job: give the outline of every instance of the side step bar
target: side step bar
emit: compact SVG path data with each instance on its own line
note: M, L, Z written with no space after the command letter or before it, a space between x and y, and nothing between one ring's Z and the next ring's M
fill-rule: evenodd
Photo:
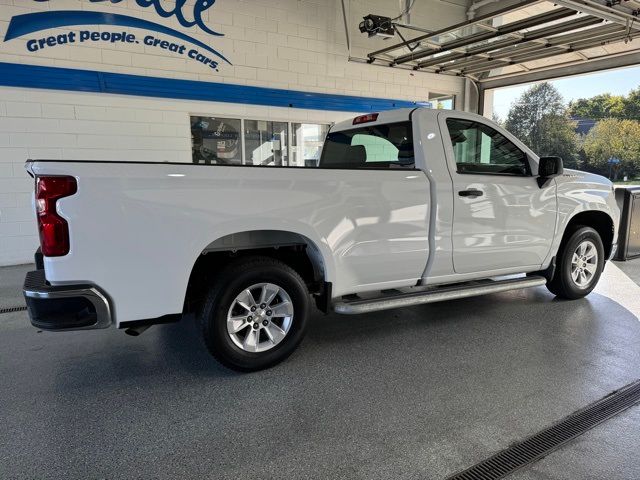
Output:
M434 287L426 291L411 292L368 299L338 302L334 306L334 311L341 314L362 314L371 312L449 300L470 297L484 294L501 292L511 290L546 285L547 279L538 275L520 278L513 278L502 280L488 280L446 287Z

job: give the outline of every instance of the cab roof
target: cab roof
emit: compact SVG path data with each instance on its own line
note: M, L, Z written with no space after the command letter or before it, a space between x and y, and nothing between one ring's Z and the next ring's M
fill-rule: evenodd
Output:
M396 123L399 122L408 121L410 117L411 112L417 108L404 108L377 112L377 120L366 121L366 122L354 124L354 120L360 117L352 117L343 121L336 123L331 129L332 132L352 129L378 124ZM369 114L363 114L362 116L367 115L376 114L373 112Z

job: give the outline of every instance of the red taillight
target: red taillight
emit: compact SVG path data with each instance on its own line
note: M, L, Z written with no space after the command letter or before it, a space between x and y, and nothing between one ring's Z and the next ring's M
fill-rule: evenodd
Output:
M36 179L36 206L42 254L46 256L63 256L67 254L70 248L68 223L56 213L56 203L58 199L75 194L77 190L77 184L74 177L66 176L43 176Z
M352 124L354 125L364 123L372 122L377 120L379 114L377 113L372 113L370 114L363 115L355 118L354 119Z

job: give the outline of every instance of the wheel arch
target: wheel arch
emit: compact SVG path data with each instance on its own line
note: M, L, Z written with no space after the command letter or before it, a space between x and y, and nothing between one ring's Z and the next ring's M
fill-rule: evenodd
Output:
M613 219L608 213L597 210L585 210L577 213L569 219L563 233L561 247L573 232L578 228L582 226L590 227L597 231L602 240L605 252L605 259L609 258L611 254L613 246L615 227Z
M308 237L296 232L285 230L247 230L221 236L208 244L200 253L193 263L188 282L184 306L184 312L197 310L208 286L215 277L215 273L227 264L239 258L250 256L264 256L279 260L293 268L305 281L309 290L316 298L316 302L321 310L326 311L331 297L330 265L327 265L327 261L319 245Z

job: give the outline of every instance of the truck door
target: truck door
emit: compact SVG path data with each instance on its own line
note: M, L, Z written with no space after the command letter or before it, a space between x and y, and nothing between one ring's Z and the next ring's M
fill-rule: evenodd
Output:
M439 118L448 166L452 179L454 208L452 230L452 244L454 269L456 273L471 273L519 267L526 269L540 266L549 252L554 234L557 210L555 181L540 189L533 173L537 173L537 165L511 135L473 116L455 112L443 112Z

